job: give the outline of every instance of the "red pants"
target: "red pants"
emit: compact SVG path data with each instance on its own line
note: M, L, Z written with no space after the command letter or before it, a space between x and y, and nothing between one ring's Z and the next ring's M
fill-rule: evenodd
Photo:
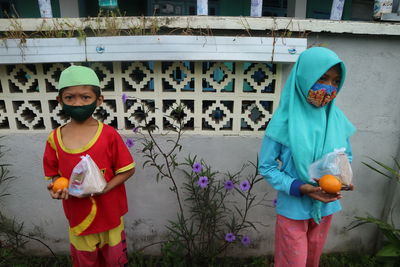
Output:
M127 248L123 222L121 218L121 224L117 227L108 231L95 234L91 234L83 236L75 236L70 231L70 240L71 244L70 246L73 265L75 267L118 267L127 265L128 261L127 252Z
M332 218L332 215L323 217L319 225L315 223L312 219L306 220L293 220L277 214L275 237L275 267L318 267L320 258L329 230Z

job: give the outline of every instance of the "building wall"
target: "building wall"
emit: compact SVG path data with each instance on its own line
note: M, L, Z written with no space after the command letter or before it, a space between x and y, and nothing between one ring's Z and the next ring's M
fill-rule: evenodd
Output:
M60 9L61 13L61 17L65 18L66 17L74 18L75 17L79 17L79 10L78 6L79 6L78 0L59 0Z
M326 247L325 252L373 251L376 241L377 233L375 227L366 225L349 231L347 230L356 216L364 216L368 214L379 217L381 213L390 184L388 180L370 170L361 163L371 157L391 165L392 157L398 155L400 144L400 120L398 116L400 110L399 77L397 71L400 60L400 52L398 48L400 37L363 35L317 33L308 35L308 44L320 44L332 49L343 59L347 67L347 80L336 102L358 129L357 133L351 138L354 156L353 165L355 192L343 192L343 210L335 215ZM42 234L43 240L57 252L68 253L67 225L60 202L50 198L46 190L47 182L43 180L42 155L47 134L34 134L28 133L6 134L3 143L8 149L4 161L13 165L9 167L10 173L18 178L7 189L11 195L4 198L2 203L5 214L23 222L27 230ZM135 150L131 150L138 164L136 173L126 184L128 195L130 211L125 217L130 251L160 240L164 240L167 221L175 218L177 204L166 181L156 182L154 169L142 169L143 157ZM221 136L187 135L182 140L183 149L180 158L196 154L210 163L218 171L235 171L248 160L255 161L263 136ZM274 209L270 207L257 209L252 215L255 221L263 222L267 227L259 227L259 232L249 233L254 240L253 245L244 250L234 246L230 253L240 252L242 256L273 254ZM262 183L255 189L260 196L267 191L267 200L272 201L276 194L268 184ZM43 246L29 242L30 249L38 253L49 253ZM159 253L158 246L153 246L146 249L146 253ZM287 77L290 65L286 65L283 70L283 78ZM157 136L163 143L164 137Z

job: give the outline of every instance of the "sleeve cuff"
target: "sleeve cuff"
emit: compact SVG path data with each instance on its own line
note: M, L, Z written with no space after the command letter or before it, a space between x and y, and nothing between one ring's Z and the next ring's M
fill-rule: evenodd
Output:
M290 189L290 195L298 197L301 197L302 195L301 191L300 190L300 186L306 183L304 183L304 182L298 179L295 179L292 183Z
M134 162L130 164L117 170L115 173L115 174L119 174L123 172L125 172L134 168L135 168L136 164L135 162Z

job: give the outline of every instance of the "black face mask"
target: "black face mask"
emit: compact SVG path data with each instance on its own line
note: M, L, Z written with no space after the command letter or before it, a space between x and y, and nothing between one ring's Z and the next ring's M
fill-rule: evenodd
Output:
M97 100L96 100L91 104L80 106L75 106L71 105L63 104L63 110L65 114L70 116L73 120L80 122L82 122L89 118L94 112L97 107Z

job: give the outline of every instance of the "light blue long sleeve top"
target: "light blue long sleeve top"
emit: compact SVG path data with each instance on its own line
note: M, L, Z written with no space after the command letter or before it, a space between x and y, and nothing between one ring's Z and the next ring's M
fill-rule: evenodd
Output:
M303 183L298 176L292 156L291 150L287 147L273 140L269 137L265 136L262 143L259 159L259 172L274 189L278 191L276 210L278 214L294 220L302 220L311 219L312 202L310 197L301 194L299 189ZM341 205L338 200L330 203L322 203L321 215L325 217L341 210ZM346 153L351 163L352 158L352 151L349 141L347 141Z

